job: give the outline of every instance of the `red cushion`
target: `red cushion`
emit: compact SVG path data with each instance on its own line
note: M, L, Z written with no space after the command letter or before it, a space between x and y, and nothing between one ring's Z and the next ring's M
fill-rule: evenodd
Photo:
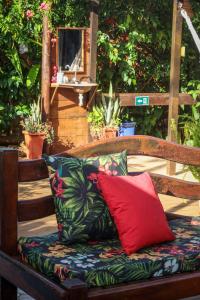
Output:
M137 176L110 176L99 174L98 177L98 182L104 198L114 219L122 246L128 255L135 252L143 247L167 241L171 241L175 239L174 235L168 225L162 205L155 191L151 178L148 173L144 173Z

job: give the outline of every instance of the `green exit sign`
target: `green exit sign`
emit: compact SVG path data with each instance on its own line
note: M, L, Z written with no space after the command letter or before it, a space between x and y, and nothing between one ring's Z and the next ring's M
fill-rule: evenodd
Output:
M135 105L138 106L148 106L149 104L149 96L136 96L135 99Z

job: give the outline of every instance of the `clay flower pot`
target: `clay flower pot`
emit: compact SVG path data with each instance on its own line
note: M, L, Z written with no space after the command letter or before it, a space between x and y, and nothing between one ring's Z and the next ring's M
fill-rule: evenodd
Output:
M104 131L104 137L107 138L113 138L117 136L117 134L118 130L115 128L105 128Z
M45 137L45 133L32 133L25 131L23 131L24 136L25 140L25 143L27 150L26 154L28 159L40 159L42 155L43 144L44 142Z

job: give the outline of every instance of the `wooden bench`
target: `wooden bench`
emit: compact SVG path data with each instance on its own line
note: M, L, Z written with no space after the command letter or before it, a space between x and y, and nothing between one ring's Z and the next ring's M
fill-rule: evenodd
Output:
M200 294L200 270L192 273L183 273L161 278L118 285L107 288L96 288L88 289L85 283L77 279L68 279L61 285L55 283L20 261L17 254L17 223L45 217L54 214L54 206L52 196L48 196L28 201L22 201L18 200L18 182L24 182L40 180L48 177L48 171L44 160L18 160L18 151L6 148L0 148L0 155L0 260L0 300L12 300L16 299L16 287L20 288L36 299L50 299L81 300L86 299L101 300L115 300L119 299L134 300L134 299L141 300L170 300L184 298ZM85 146L70 150L62 155L71 156L86 157L119 152L126 149L129 155L146 155L165 159L188 165L200 166L200 149L183 146L168 142L157 138L145 136L135 136L131 137L121 137L89 144ZM159 193L198 201L200 197L200 184L181 180L161 175L151 174L156 189ZM173 219L181 216L171 214L167 214L168 219Z

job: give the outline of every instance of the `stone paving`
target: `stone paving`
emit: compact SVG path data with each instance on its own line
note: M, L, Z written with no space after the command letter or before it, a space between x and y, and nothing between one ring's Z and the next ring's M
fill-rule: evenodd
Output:
M200 216L200 206L198 201L190 201L183 199L175 198L168 196L163 195L159 195L165 210L171 212L184 215L195 216ZM28 222L21 222L19 226L19 236L43 235L51 233L56 231L56 221L55 216L51 216L46 218L32 221ZM163 160L155 158L141 156L140 158L132 156L129 159L129 171L142 171L144 170L154 173L166 175L166 162ZM19 192L19 199L27 199L31 194L33 198L38 197L42 195L47 195L51 193L49 186L48 180L41 180L43 181L32 183L24 183L20 185ZM196 181L193 177L191 173L187 171L182 165L177 164L177 169L175 177L185 180ZM18 290L18 299L21 300L34 300L22 291ZM200 300L200 295L196 297L188 298L186 300Z

